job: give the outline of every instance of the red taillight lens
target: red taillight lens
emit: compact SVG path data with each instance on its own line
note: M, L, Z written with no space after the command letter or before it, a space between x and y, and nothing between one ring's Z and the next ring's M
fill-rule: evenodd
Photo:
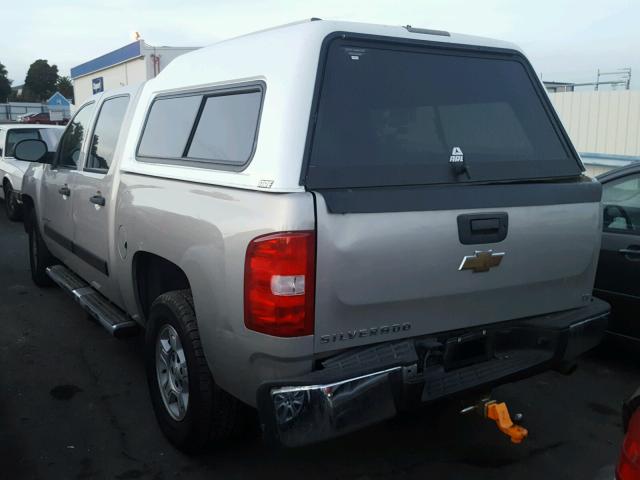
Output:
M616 472L616 478L619 480L640 480L640 411L637 411L631 418L628 427L627 433L623 443L623 447L619 463Z
M244 303L245 311L245 324L248 329L280 337L293 337L313 334L314 322L315 271L315 232L304 231L278 233L259 237L251 241L247 249L245 263Z

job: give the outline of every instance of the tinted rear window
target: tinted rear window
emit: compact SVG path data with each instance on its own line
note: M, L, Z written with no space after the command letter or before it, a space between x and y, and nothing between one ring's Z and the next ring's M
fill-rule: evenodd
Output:
M138 155L150 157L178 158L182 157L202 99L201 95L159 99L154 102L150 111L139 148Z
M105 100L100 109L94 130L89 150L89 154L86 164L86 168L103 171L109 170L115 151L126 111L129 103L130 97L126 95Z
M262 99L262 90L254 87L249 90L245 89L211 93L187 95L176 97L159 98L152 104L137 153L141 159L148 158L175 160L179 162L216 163L234 166L242 166L250 160L255 144Z
M524 64L511 56L482 54L477 56L431 49L396 49L335 41L330 45L318 107L318 114L309 161L306 185L319 188L423 184L455 182L516 180L578 175L581 170L534 85ZM448 161L453 154L463 156L469 174L455 174Z
M261 100L259 91L243 94L216 96L207 98L187 154L188 157L202 159L213 159L236 164L243 164L248 160L253 146Z

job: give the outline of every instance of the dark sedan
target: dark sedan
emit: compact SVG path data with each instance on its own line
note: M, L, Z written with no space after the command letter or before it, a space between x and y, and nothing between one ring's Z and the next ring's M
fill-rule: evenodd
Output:
M610 332L619 338L640 341L640 162L605 173L597 178L603 185L603 236L594 294L612 304L612 317L610 321Z
M42 112L40 113L34 114L26 116L21 119L21 123L36 124L66 125L68 123L68 119L52 120L48 112Z

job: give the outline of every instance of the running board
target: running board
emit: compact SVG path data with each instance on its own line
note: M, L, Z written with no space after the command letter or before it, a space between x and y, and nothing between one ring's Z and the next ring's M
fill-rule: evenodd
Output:
M129 318L126 313L108 300L83 280L69 269L62 265L54 265L46 269L47 275L59 286L73 297L80 305L85 310L93 317L112 335L117 338L121 338L131 336L138 332L138 326L135 321Z

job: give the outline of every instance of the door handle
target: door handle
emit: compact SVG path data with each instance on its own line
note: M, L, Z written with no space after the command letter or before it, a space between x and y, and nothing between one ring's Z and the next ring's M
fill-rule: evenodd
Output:
M634 249L628 248L624 248L619 250L619 253L621 253L625 255L636 256L640 256L640 248Z
M58 193L64 196L70 196L71 191L70 190L67 185L62 186L64 187L59 188Z
M103 206L105 206L106 202L105 198L101 195L97 194L89 198L90 202L96 205Z

